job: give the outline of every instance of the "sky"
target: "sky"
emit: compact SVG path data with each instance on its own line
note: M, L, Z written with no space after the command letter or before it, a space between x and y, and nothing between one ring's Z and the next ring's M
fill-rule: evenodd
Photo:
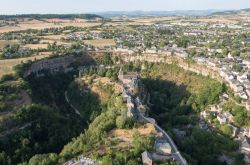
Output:
M0 0L0 14L31 14L39 13L43 14L48 13L52 14L73 13L93 13L107 11L132 11L136 10L149 11L161 11L184 10L195 10L218 9L235 9L250 8L250 0Z

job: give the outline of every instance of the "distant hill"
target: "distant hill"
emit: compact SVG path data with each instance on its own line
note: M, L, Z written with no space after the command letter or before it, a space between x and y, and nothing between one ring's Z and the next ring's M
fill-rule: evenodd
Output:
M213 14L214 12L218 12L221 10L178 10L176 11L111 11L96 13L97 14L107 18L114 17L130 17L147 16L207 16Z
M0 19L20 19L24 18L39 19L50 19L54 18L65 19L71 19L78 18L85 19L89 19L104 18L100 16L95 14L22 14L20 15L0 15Z
M243 13L248 12L250 12L250 8L246 8L248 9L233 10L224 11L216 12L212 13L212 15L230 15Z
M216 10L210 9L212 10L185 10L167 11L111 11L95 13L96 14L100 15L107 18L114 17L130 17L147 16L202 16L219 15L238 14L244 12L250 12L250 9L231 10Z

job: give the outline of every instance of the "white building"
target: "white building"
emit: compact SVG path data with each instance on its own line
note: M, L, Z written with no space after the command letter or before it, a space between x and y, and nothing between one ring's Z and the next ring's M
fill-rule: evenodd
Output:
M166 155L171 155L172 151L172 149L169 143L168 142L164 142L156 141L155 145L156 153L161 155L165 155L168 156Z

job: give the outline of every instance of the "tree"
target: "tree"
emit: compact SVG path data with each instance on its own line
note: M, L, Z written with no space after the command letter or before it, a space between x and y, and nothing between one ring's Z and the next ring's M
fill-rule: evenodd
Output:
M117 128L121 128L120 129L124 128L126 121L126 119L122 116L118 116L116 119L116 124Z
M8 155L7 157L7 155L3 150L0 154L0 164L3 165L11 165L11 160L10 159Z
M221 127L221 131L226 135L231 136L233 132L231 127L227 125L222 125Z
M243 68L239 65L241 64L234 64L233 66L233 70L239 72L241 72Z
M29 160L28 165L53 165L58 163L59 157L57 154L53 153L48 153L50 154L38 154L34 156Z

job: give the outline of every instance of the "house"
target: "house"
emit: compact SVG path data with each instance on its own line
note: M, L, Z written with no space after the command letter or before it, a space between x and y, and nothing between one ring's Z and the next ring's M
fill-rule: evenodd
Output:
M129 96L125 90L124 90L122 94L122 97L125 102L129 97Z
M239 93L243 92L243 88L244 89L242 85L234 85L232 86L233 90L237 93Z
M156 141L155 145L155 149L157 154L164 155L166 156L171 155L172 151L172 149L169 143L168 142L157 140L159 141Z
M196 57L195 60L198 64L202 64L206 63L206 58L202 57Z
M146 151L145 150L142 154L142 164L145 165L152 165L153 164L152 157L150 153Z
M233 117L232 114L226 111L227 112L219 113L217 116L217 118L220 123L221 124L225 124L227 122L232 122L233 121Z
M137 72L131 72L124 74L122 70L120 69L118 77L119 81L127 88L131 90L130 91L134 92L135 88L138 84L138 80L139 76Z
M156 48L150 48L152 49L147 49L146 48L145 53L153 54L157 53L157 49Z
M188 59L188 54L185 50L180 48L176 48L175 50L174 48L174 55L178 56L178 57L186 59L187 57Z
M244 86L247 88L250 88L250 81L249 80L244 82Z
M250 128L243 128L242 131L242 135L246 137L250 137Z
M239 131L239 128L233 125L229 124L229 127L233 128L232 129L232 137L236 137Z
M121 48L120 47L113 50L116 52L124 53L133 54L135 51L131 49Z
M241 146L241 150L242 152L250 154L250 138L245 138L242 142Z
M186 132L178 129L173 129L173 131L178 138L181 139L186 136Z
M243 62L243 64L248 65L246 66L250 67L250 59L244 59Z
M226 117L224 115L220 114L219 115L218 113L217 118L220 123L221 124L225 124L227 121Z
M243 99L248 99L248 97L246 93L247 92L242 91L236 94Z
M229 112L226 111L226 112L221 113L226 117L227 121L228 121L232 122L233 120L233 115Z
M221 106L217 105L213 106L211 106L210 111L213 112L218 112L222 110Z
M222 95L224 99L227 99L225 100L229 99L229 95L227 93L223 93L223 95Z
M201 113L200 111L200 115L203 119L207 119L205 118L209 117L210 113L207 111L202 111Z
M208 129L208 124L204 121L203 120L199 122L199 128L204 130L208 130L209 128Z

